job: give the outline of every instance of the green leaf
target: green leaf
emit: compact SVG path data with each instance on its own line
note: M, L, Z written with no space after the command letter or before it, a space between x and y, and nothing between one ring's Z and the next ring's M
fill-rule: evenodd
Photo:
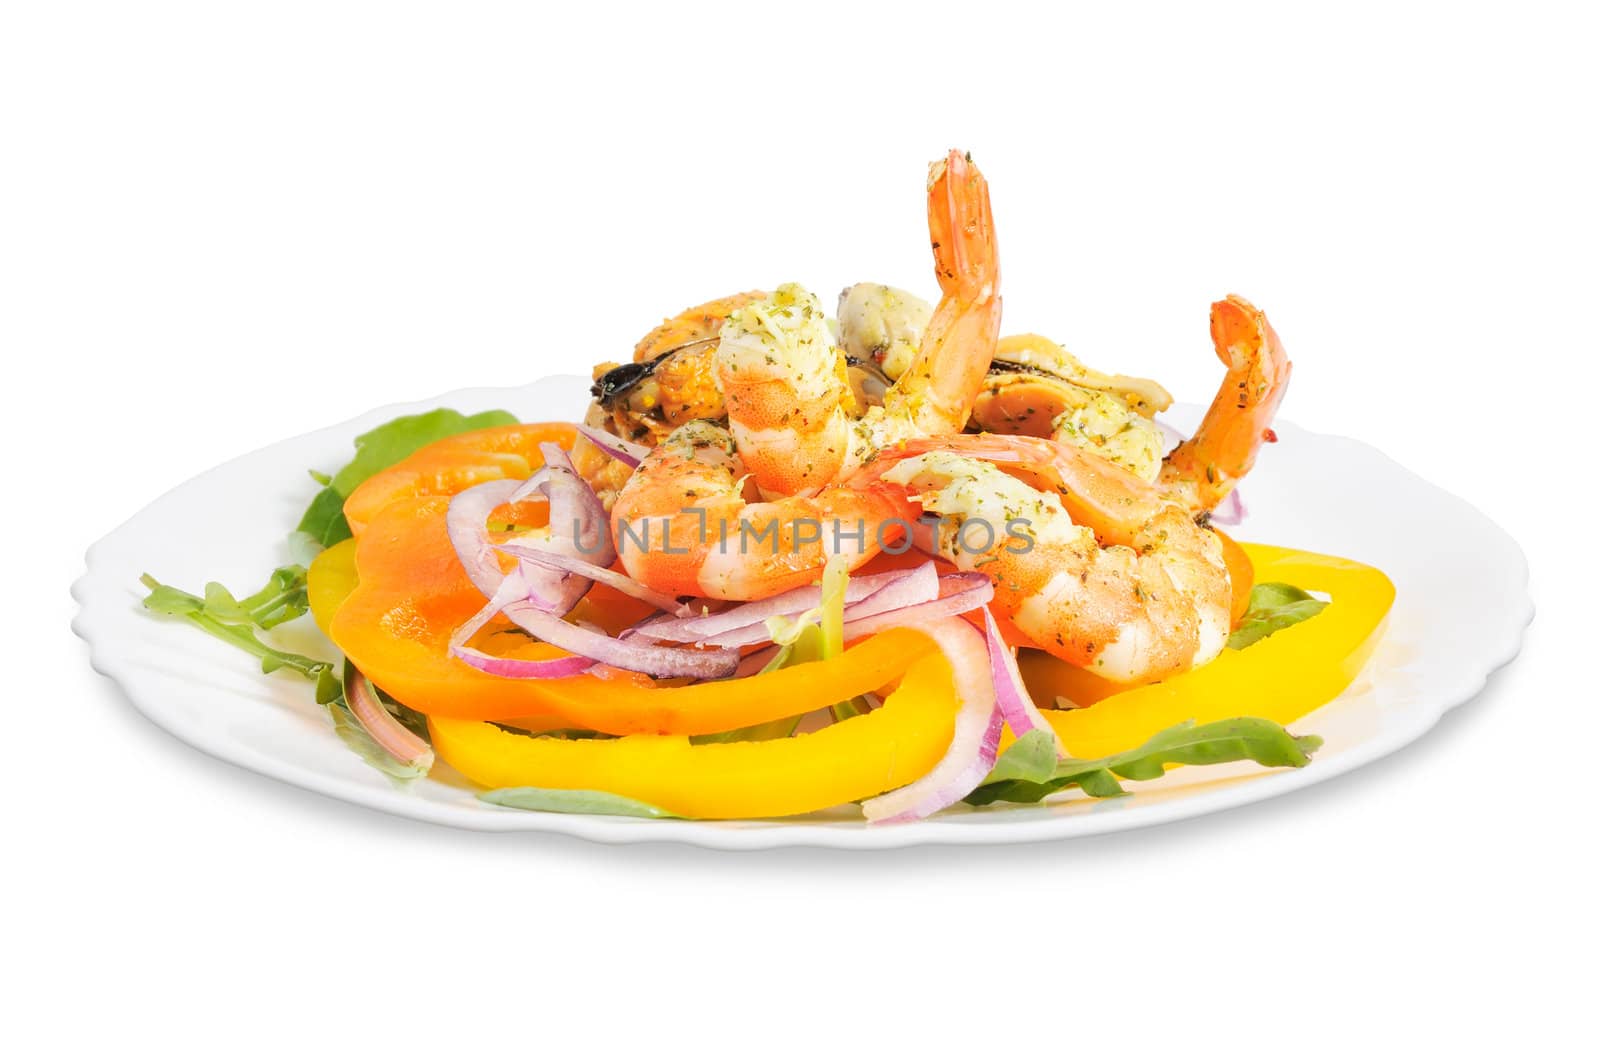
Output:
M161 584L146 573L140 579L150 591L143 603L146 608L165 615L180 617L194 616L203 612L205 605L202 599L173 587Z
M327 705L338 699L342 694L340 678L334 673L332 668L320 671L317 676L314 695L317 705Z
M1247 610L1226 644L1232 649L1243 649L1274 633L1316 616L1328 603L1314 598L1302 589L1285 583L1264 583L1253 586Z
M999 756L984 783L1007 781L1024 781L1034 783L1046 783L1054 776L1058 761L1054 733L1036 728L1018 739Z
M296 533L306 536L326 547L351 537L351 531L343 515L344 500L368 478L403 460L422 447L454 435L479 429L517 423L517 417L505 411L493 410L468 416L451 409L438 409L425 413L400 417L372 429L355 439L356 452L353 460L329 479L323 489L312 500L296 529ZM321 481L321 474L312 474Z
M431 758L426 762L410 763L400 761L385 750L369 735L349 708L341 695L328 704L335 732L344 744L369 764L399 784L406 784L426 775L431 765Z
M304 613L304 571L296 567L277 570L265 589L240 603L220 584L208 584L205 599L160 582L146 573L140 579L149 592L143 603L151 611L180 619L256 657L261 663L263 673L270 673L286 667L320 683L322 674L332 669L331 663L276 649L261 642L255 633L256 626L270 626ZM246 603L257 604L254 613L245 607Z
M215 582L208 582L204 588L204 609L207 615L223 623L246 624L250 623L250 617L233 596L224 586Z
M530 811L625 816L656 819L669 818L685 818L655 806L616 794L600 791L547 789L531 787L517 787L492 790L479 794L478 799L486 803Z
M296 533L307 536L322 547L330 546L351 537L352 532L343 513L344 497L331 485L323 488L313 499L295 529Z
M1046 772L1037 746L1007 757L1035 733L1031 732L1008 749L996 763L995 769L966 799L968 804L983 805L998 801L1030 804L1059 791L1075 787L1092 797L1112 797L1125 793L1118 779L1141 781L1162 777L1170 764L1199 765L1251 761L1266 767L1302 767L1322 744L1318 736L1295 737L1274 721L1259 718L1241 717L1199 725L1189 722L1165 729L1134 750L1095 760L1061 758Z

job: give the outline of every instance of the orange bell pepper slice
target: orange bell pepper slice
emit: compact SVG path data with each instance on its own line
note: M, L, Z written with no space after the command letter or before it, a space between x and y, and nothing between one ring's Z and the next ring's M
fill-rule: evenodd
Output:
M645 802L683 817L706 819L778 817L804 813L871 796L908 784L929 773L950 746L958 706L948 660L932 652L914 663L894 692L871 714L854 717L809 734L765 741L695 745L683 736L636 736L605 740L578 740L513 734L488 723L429 716L429 727L437 756L486 789L523 786L606 791ZM799 667L776 673L786 677L800 671Z
M1236 626L1248 609L1251 591L1255 583L1254 567L1248 552L1229 536L1213 527L1212 531L1221 542L1224 561L1230 576L1232 599L1230 612L1232 623Z
M451 656L447 645L454 631L484 605L484 597L468 579L449 542L445 526L448 497L400 497L371 518L353 549L357 582L326 623L328 636L373 682L397 700L429 716L483 721L541 717L563 721L555 724L613 734L710 734L791 716L878 689L903 675L913 662L933 651L933 642L914 630L891 630L869 637L830 661L798 665L765 675L686 686L663 686L640 674L621 672L604 679L590 674L555 680L519 680L488 675ZM519 639L513 645L492 647L500 655L536 659L562 655L556 647Z
M575 442L576 428L568 422L498 426L459 434L421 448L402 461L367 479L345 500L344 516L357 537L383 508L397 499L424 496L453 495L482 482L501 479L525 479L544 464L538 445L549 442L568 450Z

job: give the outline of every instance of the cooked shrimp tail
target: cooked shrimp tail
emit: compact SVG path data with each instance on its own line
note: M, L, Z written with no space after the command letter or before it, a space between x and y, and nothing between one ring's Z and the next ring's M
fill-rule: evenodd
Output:
M1277 335L1263 313L1241 297L1232 295L1212 305L1210 324L1214 348L1227 369L1224 380L1195 435L1168 454L1160 482L1178 496L1186 498L1196 510L1208 510L1224 499L1250 470L1263 443L1273 439L1270 426L1287 388L1292 367Z
M930 167L928 191L928 219L936 273L943 294L923 334L917 355L884 402L891 419L909 418L919 435L958 432L966 423L996 350L1001 314L999 261L987 181L968 156L954 150Z

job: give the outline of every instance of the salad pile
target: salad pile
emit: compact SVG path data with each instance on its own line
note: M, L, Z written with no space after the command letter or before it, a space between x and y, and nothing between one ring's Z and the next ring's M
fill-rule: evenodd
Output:
M1095 799L1121 795L1124 781L1156 779L1172 766L1248 761L1269 767L1302 767L1321 743L1282 727L1339 693L1363 663L1393 594L1382 574L1349 561L1250 545L1239 551L1261 576L1241 602L1228 650L1210 664L1155 684L1118 686L1033 649L1015 656L990 609L988 583L917 554L854 576L832 563L818 584L749 604L682 601L659 595L569 544L516 545L527 531L597 507L593 492L564 460L582 429L568 424L519 425L510 413L438 411L394 420L358 438L354 460L331 476L313 474L321 486L287 545L299 562L276 569L261 590L240 598L213 582L194 595L146 577L146 608L194 626L259 658L262 671L302 675L340 740L397 785L412 785L441 758L482 787L480 800L519 810L712 819L790 816L858 802L869 822L911 821L955 804L1033 803L1070 790ZM321 660L277 649L271 631L308 613L343 655ZM529 625L570 645L528 636L517 602L544 605ZM605 521L577 524L605 537Z

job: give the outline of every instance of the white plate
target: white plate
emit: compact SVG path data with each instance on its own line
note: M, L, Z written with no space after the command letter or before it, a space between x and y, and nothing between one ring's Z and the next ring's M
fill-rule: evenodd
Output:
M587 379L557 376L518 389L473 389L371 412L345 424L288 440L215 468L164 495L89 549L87 572L72 589L81 607L73 628L91 645L93 666L119 684L136 707L158 725L204 752L307 789L415 819L481 830L558 832L606 842L674 840L733 850L795 844L877 849L924 843L999 843L1070 837L1146 826L1244 804L1326 780L1391 752L1421 736L1448 710L1478 693L1490 672L1514 658L1533 611L1524 556L1515 541L1470 505L1420 479L1362 443L1283 425L1244 487L1251 514L1239 537L1349 557L1384 569L1399 591L1386 634L1365 671L1341 697L1294 725L1296 733L1320 733L1327 743L1306 769L1266 771L1253 765L1183 768L1115 800L1074 799L1039 807L955 808L922 823L868 827L852 808L785 820L722 822L657 821L527 812L483 805L462 778L443 766L409 789L398 789L344 748L303 679L260 675L251 659L181 623L153 619L141 608L140 572L192 590L213 579L241 592L255 588L284 557L283 541L315 487L305 470L336 468L349 457L353 436L394 416L444 405L468 412L503 407L530 421L571 419L584 408ZM333 652L307 618L274 632L292 647L325 658ZM1180 405L1170 414L1181 429L1194 426L1202 410Z

